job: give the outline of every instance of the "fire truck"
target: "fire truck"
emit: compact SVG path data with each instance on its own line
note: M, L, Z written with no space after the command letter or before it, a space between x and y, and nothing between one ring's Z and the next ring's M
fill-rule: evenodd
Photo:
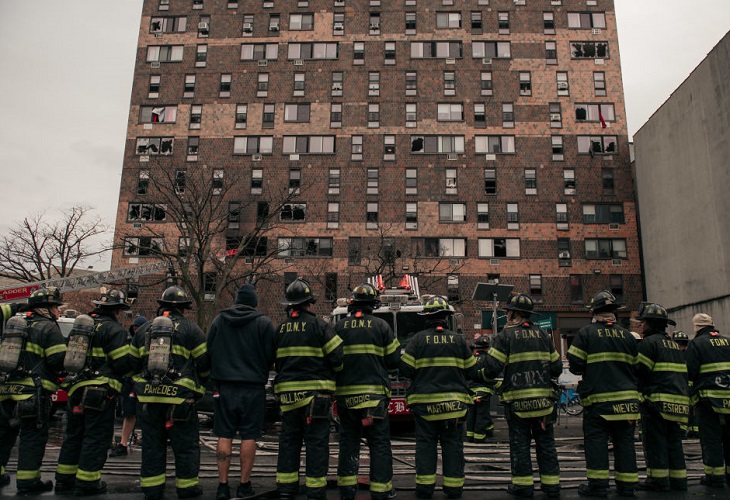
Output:
M410 275L405 275L397 287L387 288L383 285L382 275L369 278L368 282L380 291L379 299L381 304L373 313L383 319L391 326L403 349L415 333L425 329L426 316L419 315L423 310L425 304L433 295L421 295L417 277ZM389 406L389 414L391 418L400 419L412 418L405 400L407 387L411 384L407 379L401 378L397 372L390 374L392 394ZM347 306L349 298L338 298L336 307L331 314L331 320L333 324L348 315ZM457 312L448 318L450 331L463 332L463 315ZM451 310L455 309L450 305Z

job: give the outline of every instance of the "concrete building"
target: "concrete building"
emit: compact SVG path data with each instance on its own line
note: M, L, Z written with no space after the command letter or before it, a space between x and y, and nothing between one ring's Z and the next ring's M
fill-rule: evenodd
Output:
M636 181L641 219L641 234L648 300L662 303L678 323L678 328L692 332L692 316L699 312L710 314L722 332L730 323L730 228L727 217L730 212L730 167L730 34L729 32L634 136Z
M300 0L296 1L146 0L143 9L118 212L113 267L124 267L150 260L159 248L188 251L196 243L183 235L193 211L190 201L194 176L203 176L222 200L214 201L226 209L226 227L212 249L206 274L212 298L227 286L216 282L219 264L257 227L266 226L264 238L243 248L247 253L236 272L253 268L272 250L279 255L257 271L264 310L279 320L284 284L299 275L311 280L319 299L317 312L326 315L333 302L374 272L384 273L386 285L395 286L405 272L419 275L422 290L448 296L464 314L464 329L470 333L490 325L490 304L470 299L477 282L497 281L534 295L546 326L568 335L588 321L585 305L599 289L610 289L634 310L642 297L640 260L615 14L612 0L400 0ZM151 186L154 178L171 180L175 196L164 198ZM157 297L165 283L138 290ZM175 209L176 201L187 197L185 210Z

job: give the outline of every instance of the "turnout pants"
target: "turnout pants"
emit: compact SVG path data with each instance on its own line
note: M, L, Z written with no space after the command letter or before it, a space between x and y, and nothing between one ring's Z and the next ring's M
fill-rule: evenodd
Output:
M432 495L435 489L437 462L437 443L441 444L443 472L443 491L448 495L460 495L463 489L464 481L464 466L465 462L463 450L463 422L456 419L440 420L428 420L416 415L415 420L416 448L416 493L427 496Z
M306 445L306 478L307 496L311 498L324 499L326 495L326 479L329 462L329 429L330 423L328 418L308 418L309 406L303 407L282 412L282 422L279 440L279 450L276 475L277 489L280 493L289 493L297 495L299 487L299 469L302 444Z
M161 403L138 403L137 416L143 436L141 475L140 484L144 493L150 495L163 494L165 486L165 481L167 442L169 438L175 461L176 485L178 495L185 490L196 487L199 483L200 448L199 441L199 421L193 404L174 405Z
M387 412L387 400L384 418L372 419L371 425L363 426L362 420L368 416L369 409L349 409L343 404L338 406L338 415L340 419L340 449L338 467L338 485L343 499L354 498L357 491L357 477L359 465L359 457L361 437L365 437L370 453L370 492L373 499L384 499L392 488L392 477L393 473L389 418Z
M80 488L94 487L101 477L101 471L107 459L107 452L113 436L116 404L116 395L104 402L102 410L97 410L85 408L79 413L74 411L74 406L69 402L67 413L67 426L63 444L59 456L56 472L56 482L66 484Z
M50 397L45 393L37 404L41 405L39 414L44 416L40 421L37 417L19 418L14 414L18 401L8 400L0 402L0 461L0 473L4 473L12 449L19 434L20 438L18 453L17 482L17 488L29 487L41 477L40 471L48 438L48 417L50 410Z
M493 432L494 428L493 421L490 414L491 396L487 395L474 400L474 404L470 406L467 413L466 430L466 434L467 438L472 438L474 442L483 442L487 437L488 433Z
M645 457L647 468L647 477L651 483L655 483L661 486L672 487L676 489L687 489L687 474L682 442L683 432L679 423L664 419L651 403L647 401L641 404L641 423Z
M727 478L730 482L730 418L726 415L716 413L708 403L700 402L696 407L697 422L699 427L700 439L705 474L710 482L721 484Z
M608 488L609 482L609 465L608 442L610 436L614 446L614 478L618 488L633 490L638 483L638 473L634 441L635 421L621 420L606 421L595 409L589 407L585 409L583 421L584 444L587 469L586 473L590 486L597 488Z
M532 418L522 418L517 415L508 406L507 411L507 419L509 434L512 480L513 491L522 491L532 493L534 489L533 480L533 470L531 458L531 443L534 438L536 448L536 456L540 474L542 492L558 493L560 489L559 481L560 473L557 452L555 447L553 421L551 416Z

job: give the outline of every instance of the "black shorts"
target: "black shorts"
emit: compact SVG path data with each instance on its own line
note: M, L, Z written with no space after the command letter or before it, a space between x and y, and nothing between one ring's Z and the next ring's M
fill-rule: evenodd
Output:
M136 416L136 397L130 397L130 392L132 392L134 388L134 383L131 378L125 378L123 382L122 389L120 396L122 416L124 417L131 416Z
M261 437L266 411L266 394L263 386L258 387L221 383L218 388L218 397L214 397L214 434L219 437L233 439L238 432L242 440L257 439Z

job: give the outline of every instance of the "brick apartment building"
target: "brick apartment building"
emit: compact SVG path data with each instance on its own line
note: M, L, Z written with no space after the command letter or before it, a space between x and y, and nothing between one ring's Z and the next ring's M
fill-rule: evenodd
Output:
M153 247L178 248L180 234L148 184L158 170L173 171L179 184L196 172L206 172L215 187L235 179L236 187L226 192L229 226L220 247L246 235L269 206L273 193L290 195L267 232L264 247L281 251L269 268L276 276L258 283L262 309L278 321L283 315L279 302L286 283L299 274L311 281L319 298L316 311L322 315L380 264L391 286L406 272L420 275L421 289L457 300L468 332L490 325L490 304L470 299L477 282L497 281L533 295L553 330L568 335L587 322L585 304L598 289L609 289L635 310L642 296L641 269L615 14L612 0L255 0L146 0L143 7L115 236L125 246L114 253L112 267L127 267L148 262ZM165 284L148 277L133 284L148 315ZM257 258L257 249L241 266Z

